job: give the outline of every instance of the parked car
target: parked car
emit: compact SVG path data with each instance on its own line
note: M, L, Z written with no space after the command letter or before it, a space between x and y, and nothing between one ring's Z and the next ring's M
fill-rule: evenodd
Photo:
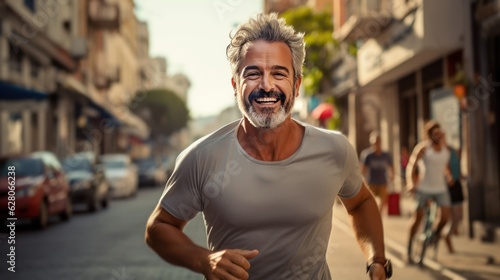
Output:
M173 153L171 153L171 154L163 156L162 159L162 167L166 175L166 179L168 179L172 173L175 167L176 155Z
M0 158L0 168L1 172L0 185L0 210L3 215L7 215L10 205L14 210L13 217L20 219L29 219L40 228L44 228L48 225L49 215L58 215L64 221L69 220L72 215L72 206L69 194L69 186L63 169L59 161L54 154L47 152L37 152L27 155L4 156ZM15 201L8 198L15 193ZM15 188L11 187L15 184Z
M108 206L110 194L110 188L104 174L104 168L97 163L95 155L91 152L85 152L83 153L78 153L67 157L63 162L63 167L66 172L67 177L69 181L71 198L73 204L85 204L89 211L93 212L99 209L100 207L105 208Z
M103 164L105 177L110 187L112 197L128 197L136 194L138 186L138 174L137 167L133 164L129 155L125 154L107 154L99 157L100 161Z
M138 169L138 174L139 186L158 186L165 183L167 175L162 167L162 162L157 161L153 158L142 158L144 159L139 159L135 161L135 163Z

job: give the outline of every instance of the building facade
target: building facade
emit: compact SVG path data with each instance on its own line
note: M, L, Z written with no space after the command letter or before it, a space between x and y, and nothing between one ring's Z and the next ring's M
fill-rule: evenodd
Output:
M137 38L135 31L137 23L133 10L133 1L78 0L74 1L48 1L34 0L18 1L6 0L0 2L0 58L8 63L0 63L0 98L1 134L9 136L0 138L0 154L25 153L41 150L50 150L62 158L77 151L90 150L100 154L127 150L126 142L119 140L131 132L147 138L147 126L139 119L128 112L127 105L134 97L139 81Z
M478 5L484 1L473 1L385 0L360 2L339 0L333 2L335 13L335 30L334 37L343 42L357 44L357 82L347 89L349 114L349 137L360 151L368 146L368 135L373 129L382 133L383 147L394 155L394 162L400 162L401 149L412 149L416 144L424 139L423 126L427 120L434 119L440 122L446 134L448 144L461 151L462 172L467 178L467 188L469 195L469 232L474 236L474 224L479 223L484 236L489 228L500 221L499 203L500 199L498 172L499 155L498 150L498 122L495 117L498 111L498 102L492 93L497 85L499 45L494 25L497 17L493 7L486 5L489 12L480 24L477 18ZM404 180L402 167L398 163L395 168L399 178L396 184L404 191ZM483 93L477 97L478 90Z

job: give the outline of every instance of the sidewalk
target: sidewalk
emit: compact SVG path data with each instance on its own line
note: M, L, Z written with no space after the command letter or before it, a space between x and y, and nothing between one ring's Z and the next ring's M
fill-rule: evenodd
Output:
M452 241L456 252L453 254L448 253L445 243L441 241L434 259L434 251L430 250L427 255L427 259L424 263L425 266L431 269L449 273L451 279L500 279L500 243L485 243L480 241L479 238L474 239L470 239L467 233L463 230L460 236L453 236ZM402 196L400 202L401 216L384 216L383 220L387 246L388 250L402 259L404 259L406 252L406 246L408 237L409 225L411 214L415 206L414 201L406 196Z

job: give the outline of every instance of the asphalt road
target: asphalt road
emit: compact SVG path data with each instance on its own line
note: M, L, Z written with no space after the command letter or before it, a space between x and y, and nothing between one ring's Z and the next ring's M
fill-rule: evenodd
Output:
M29 226L19 226L16 230L16 262L15 273L6 270L9 266L6 262L8 251L7 239L3 236L0 246L1 262L0 269L0 279L6 279L55 280L59 279L84 280L99 280L178 279L201 279L198 275L183 269L174 267L166 263L147 247L144 242L144 230L146 220L157 202L161 192L160 188L147 188L140 190L135 198L111 201L109 208L97 213L76 213L68 223L60 222L57 218L51 219L51 224L46 230L39 230L33 229ZM204 236L202 232L191 236L204 244ZM202 227L202 222L198 217L188 228L195 226Z
M5 234L0 240L0 279L62 280L143 280L155 279L178 280L202 280L201 276L182 268L172 266L163 261L144 244L144 228L146 220L159 199L162 188L142 188L136 197L129 199L112 201L109 208L96 213L77 212L69 222L62 222L55 218L51 220L51 224L47 229L37 230L27 226L17 226L15 232L16 243L15 258L15 273L8 271L7 256L9 250ZM368 279L364 271L364 260L341 211L336 209L336 217L343 221L335 222L328 253L328 261L334 266L333 273L334 279ZM395 279L444 279L440 275L406 266L398 266L398 261L395 261ZM186 232L196 242L201 245L205 244L204 224L199 215L187 225Z

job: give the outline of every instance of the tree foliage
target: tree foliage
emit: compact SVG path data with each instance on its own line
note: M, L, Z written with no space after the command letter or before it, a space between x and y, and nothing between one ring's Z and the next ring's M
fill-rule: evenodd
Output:
M308 7L299 7L299 8L288 10L281 15L287 23L293 26L297 31L305 33L304 38L306 45L306 55L303 70L303 80L305 91L307 95L313 95L322 93L326 91L330 88L330 79L332 70L331 65L334 54L335 55L338 44L332 37L333 27L332 15L327 12L321 12L317 13Z
M189 111L185 102L176 94L172 91L167 89L155 89L140 94L144 97L138 102L137 102L132 110L148 124L151 130L151 134L152 138L156 138L159 136L169 136L185 127L189 119Z

